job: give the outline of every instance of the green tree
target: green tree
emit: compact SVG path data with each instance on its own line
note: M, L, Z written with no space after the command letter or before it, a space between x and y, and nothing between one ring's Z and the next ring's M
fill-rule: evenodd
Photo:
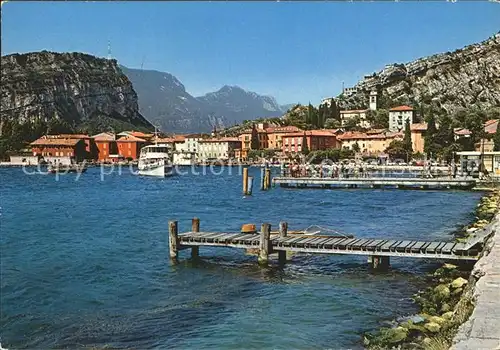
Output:
M403 142L403 147L407 154L407 161L408 161L413 152L412 145L411 132L411 128L410 123L408 118L405 122L405 128Z
M327 118L329 119L326 119L324 127L327 129L336 129L341 127L341 124L339 120L331 118Z
M403 141L399 140L393 140L386 149L385 152L386 153L393 159L400 158L406 158L406 150L405 150Z
M308 122L313 128L318 127L318 114L316 109L309 103L308 108L308 116L307 118Z
M359 142L355 142L352 147L352 150L357 153L360 152L360 147L358 143Z
M366 117L367 120L370 124L372 128L380 128L387 129L389 126L389 111L386 109L377 109L376 111L370 110L367 112Z
M495 134L493 138L494 144L494 151L500 151L500 120L498 123L497 121L497 126Z
M301 150L302 154L306 155L309 154L309 146L308 148L306 133L304 132L302 140L302 148Z
M257 128L256 127L254 123L252 126L251 139L251 143L250 148L254 150L258 150L260 147Z
M424 136L424 153L428 155L429 156L432 154L436 154L438 149L438 145L436 145L436 138L437 130L436 125L435 118L433 114L432 114L428 116L427 124L427 129Z

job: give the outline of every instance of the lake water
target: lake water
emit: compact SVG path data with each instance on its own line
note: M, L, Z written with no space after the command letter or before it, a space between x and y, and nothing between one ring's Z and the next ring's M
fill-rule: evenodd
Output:
M468 192L380 190L300 190L276 188L264 193L254 187L254 195L244 199L241 194L241 180L236 167L217 176L208 172L205 176L186 175L163 179L137 177L126 171L101 178L100 168L91 168L75 182L76 174L61 176L57 182L54 175L25 175L20 168L0 168L1 210L1 323L0 343L9 349L30 348L96 348L263 349L317 349L360 348L362 332L378 329L383 321L417 312L410 299L413 293L424 287L423 275L438 264L430 261L391 258L392 270L384 273L371 273L364 257L298 255L282 270L275 266L263 269L257 266L256 257L247 255L241 250L200 248L202 262L195 264L189 262L189 251L181 251L179 265L171 266L168 256L168 219L178 219L181 232L189 229L191 217L199 216L202 230L239 230L241 224L269 222L276 228L280 220L288 220L290 229L302 229L314 224L355 234L360 237L380 237L428 240L435 239L451 239L450 232L473 219L472 211L481 194ZM251 169L257 186L259 169Z

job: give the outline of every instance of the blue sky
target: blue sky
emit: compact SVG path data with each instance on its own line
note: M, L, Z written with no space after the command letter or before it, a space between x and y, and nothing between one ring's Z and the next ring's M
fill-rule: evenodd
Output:
M2 54L43 50L60 51L80 51L103 57L107 56L107 42L111 40L112 54L123 65L134 68L155 69L173 74L185 85L188 92L196 96L219 89L222 85L235 85L263 94L275 96L279 103L319 103L322 98L340 93L342 81L348 86L353 85L364 75L382 69L385 64L410 61L419 57L456 49L485 39L500 30L500 4L476 1L461 1L451 3L441 0L428 2L181 2L8 2L2 6Z

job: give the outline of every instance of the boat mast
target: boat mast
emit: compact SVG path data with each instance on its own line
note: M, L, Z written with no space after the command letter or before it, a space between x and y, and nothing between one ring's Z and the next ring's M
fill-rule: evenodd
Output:
M155 140L155 146L158 146L158 133L156 125L155 127L155 132L154 130Z

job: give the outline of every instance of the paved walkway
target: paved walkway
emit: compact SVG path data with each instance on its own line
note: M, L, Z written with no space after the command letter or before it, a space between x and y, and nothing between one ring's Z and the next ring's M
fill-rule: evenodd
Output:
M454 350L483 350L500 349L500 215L498 213L491 226L495 233L490 243L491 248L490 253L479 260L476 264L472 272L475 276L480 277L475 286L474 295L476 300L475 304L475 308L469 320L460 327L459 331L454 340L454 344L451 349Z

